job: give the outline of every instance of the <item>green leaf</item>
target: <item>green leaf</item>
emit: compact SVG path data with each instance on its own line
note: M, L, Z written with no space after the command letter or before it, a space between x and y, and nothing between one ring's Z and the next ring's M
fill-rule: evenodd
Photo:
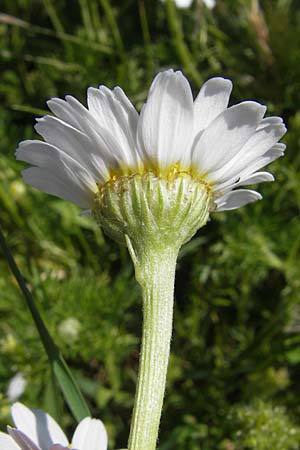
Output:
M54 374L59 384L65 399L75 419L79 421L86 417L91 415L88 407L73 377L71 372L58 348L51 337L35 305L34 301L31 294L26 285L26 283L16 263L8 246L5 238L0 227L0 245L7 260L10 268L17 281L25 299L40 336L41 340L50 362Z

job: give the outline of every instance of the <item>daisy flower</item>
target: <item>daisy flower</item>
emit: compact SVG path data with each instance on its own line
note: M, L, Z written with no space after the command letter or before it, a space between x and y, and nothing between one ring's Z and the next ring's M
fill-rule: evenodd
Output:
M15 403L11 409L11 414L15 428L8 427L8 435L0 431L0 446L1 450L68 450L70 447L75 450L107 450L107 434L104 425L100 420L88 418L83 419L79 424L76 429L70 445L66 436L60 427L52 417L42 411L34 409L30 409L20 403Z
M158 74L152 83L147 100L139 114L120 87L111 90L102 85L98 88L89 87L87 94L87 108L69 94L63 99L53 98L48 101L48 105L53 114L37 119L36 130L45 140L27 140L20 143L16 151L16 158L33 165L22 172L24 180L35 188L70 201L84 209L93 210L95 197L102 186L119 178L138 174L151 173L158 177L189 175L195 180L205 183L210 193L210 212L235 209L262 198L259 193L243 186L273 180L271 173L259 170L284 154L285 145L278 142L287 130L279 117L265 117L266 107L254 101L247 101L228 107L232 84L230 80L219 77L212 78L205 82L194 101L188 79L179 71L167 70Z
M265 117L266 107L254 101L247 101L228 107L232 84L230 80L218 77L207 80L194 100L189 82L180 71L167 70L158 74L151 85L147 100L139 114L119 86L111 90L104 86L88 89L87 109L72 96L66 96L65 100L54 98L47 103L54 116L47 115L37 121L36 130L46 141L29 140L21 143L16 152L16 158L34 166L23 170L23 179L38 189L73 202L82 208L91 211L106 233L118 241L126 243L134 264L136 279L141 284L143 299L143 332L137 388L128 444L128 450L155 450L164 395L172 329L174 281L178 251L207 221L210 212L235 209L262 198L259 193L243 186L273 180L273 175L260 169L284 154L285 145L277 143L287 130L279 117Z

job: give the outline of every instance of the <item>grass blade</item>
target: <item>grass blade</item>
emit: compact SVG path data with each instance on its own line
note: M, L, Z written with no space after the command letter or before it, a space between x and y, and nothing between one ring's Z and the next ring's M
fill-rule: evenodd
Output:
M0 227L0 245L7 260L10 268L21 290L38 331L43 345L48 357L54 373L66 401L75 419L79 421L85 417L90 415L89 409L61 353L51 337L36 307L31 294L26 285L26 283L18 267L8 246L2 231Z

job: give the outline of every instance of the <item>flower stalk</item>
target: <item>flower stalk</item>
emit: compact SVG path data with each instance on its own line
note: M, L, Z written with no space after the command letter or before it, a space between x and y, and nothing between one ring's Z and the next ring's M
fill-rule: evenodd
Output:
M165 389L172 331L175 271L178 249L170 247L151 250L142 254L141 258L134 256L137 279L142 287L143 299L143 330L138 377L135 401L128 446L128 450L154 450L156 445Z

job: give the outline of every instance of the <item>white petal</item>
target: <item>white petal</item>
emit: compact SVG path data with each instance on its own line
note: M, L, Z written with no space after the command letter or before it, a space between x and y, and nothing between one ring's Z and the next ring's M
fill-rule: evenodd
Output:
M286 144L280 142L276 144L269 150L272 151L270 150L274 151L278 151L282 153L282 155L283 155L286 149Z
M90 134L88 135L57 118L50 116L45 116L39 120L35 127L36 131L49 143L55 147L58 148L78 162L90 173L96 178L102 176L103 161L106 160L110 165L110 160L115 158L107 153L108 151L105 145L98 135L90 130Z
M199 93L194 102L194 133L197 134L209 125L220 113L224 111L227 107L232 89L232 83L230 80L219 77L210 79L204 83Z
M61 172L63 176L67 172L71 172L75 182L81 185L80 180L86 189L95 192L96 182L104 182L104 178L99 177L95 179L85 168L84 166L67 154L55 147L42 141L29 140L21 142L16 150L16 159L23 161L38 167L48 169L49 171L53 171L57 174Z
M241 179L237 184L237 186L247 185L251 184L255 184L263 182L270 182L274 181L274 177L271 173L267 172L256 172L246 178Z
M68 155L56 148L46 143L39 141L23 141L16 151L16 155L17 159L33 164L37 167L26 169L22 172L24 180L33 186L45 192L67 199L84 208L90 207L97 189L96 183L87 171L81 165ZM49 190L49 180L54 180L54 191ZM45 174L45 179L42 178Z
M270 149L262 156L258 158L254 161L244 170L240 174L238 178L234 177L230 180L229 180L222 184L215 186L215 192L225 190L225 192L235 187L240 184L239 179L242 181L247 178L260 172L255 172L269 164L280 157L284 155L285 144L276 144ZM269 179L263 181L274 181ZM243 184L247 184L244 181Z
M261 129L258 129L255 133L248 141L237 156L236 159L239 159L241 163L245 168L251 162L255 160L258 157L264 154L279 141L286 132L287 131L285 125L282 123L277 123L276 125L272 124Z
M231 210L236 209L245 205L252 202L262 199L262 196L258 192L250 190L238 189L240 190L233 191L227 194L220 198L215 202L217 206L216 210L218 211Z
M203 133L195 146L193 153L192 161L201 174L216 170L223 166L235 156L255 131L258 124L261 121L266 109L266 107L258 103L257 102L244 102L227 109L216 118Z
M284 155L284 151L283 146L285 149L285 144L279 144L275 145L262 156L252 163L248 168L247 173L253 173L269 164L280 157Z
M10 435L14 440L20 447L23 450L40 450L40 448L25 434L22 431L8 427L8 431Z
M64 446L68 446L68 441L63 431L53 418L49 415L37 409L30 409L19 403L15 403L11 409L11 414L16 428L24 433L43 450L48 450L52 444L59 443Z
M139 147L146 161L155 167L163 169L167 168L178 162L183 166L189 166L193 127L193 100L190 86L187 80L181 72L175 72L169 70L160 73L156 76L152 84L146 104L143 106L138 126L138 139Z
M56 147L61 149L76 160L84 165L87 159L87 150L90 146L89 137L78 129L55 117L47 115L37 120L37 124L35 126L36 131L45 139L45 141Z
M22 176L24 181L29 184L33 187L41 191L58 197L65 200L73 202L76 205L82 208L87 208L91 207L91 199L86 196L86 192L78 188L74 183L70 185L70 180L62 180L62 178L58 176L54 173L50 172L46 169L35 167L31 167L22 171Z
M128 128L127 133L131 134L130 139L134 138L133 140L135 144L135 137L138 123L139 115L135 108L129 99L121 88L117 86L112 91L113 97L115 102L118 102L118 105L122 107L124 115L127 117Z
M262 128L255 132L235 156L229 161L217 170L210 173L207 178L211 182L223 183L230 179L245 176L245 174L250 175L249 167L264 154L283 136L286 131L284 124L277 124L275 125L269 125Z
M99 155L92 153L86 156L85 161L79 161L76 159L76 155L73 156L66 152L62 149L42 141L28 140L20 143L18 148L16 150L16 155L17 159L39 166L41 164L37 161L44 159L50 162L46 167L48 167L53 158L53 164L75 166L76 168L76 174L80 174L83 178L88 180L88 184L103 183L109 178L109 172L107 167L103 160Z
M117 87L112 91L104 86L100 86L99 89L91 88L88 89L88 105L90 113L95 117L99 124L103 129L101 132L105 138L105 142L110 153L120 155L120 159L124 165L135 167L140 167L140 160L139 155L136 149L136 144L135 140L138 118L138 113L124 93L121 88ZM106 133L102 133L105 129Z
M2 432L0 432L0 449L3 450L20 450L20 448L15 442L12 437Z
M247 175L246 177L240 177L237 179L233 179L228 182L224 188L225 183L222 185L216 186L218 187L214 190L215 194L218 193L222 193L222 197L223 196L234 189L238 187L247 185L251 184L255 184L263 182L272 182L274 181L274 177L271 173L267 172L257 172L251 173L253 172L250 167L250 169L251 175Z
M274 125L283 124L283 120L281 117L273 116L271 117L267 117L262 120L257 129L259 130L260 129L270 125Z
M56 117L60 119L66 123L78 129L83 132L85 132L87 127L90 122L90 115L88 110L75 98L71 96L66 96L65 100L58 98L52 98L46 102L50 110L54 113Z
M108 440L106 430L101 420L96 419L92 419L87 417L80 422L75 431L72 441L72 446L79 450L107 450L107 442Z
M72 96L66 96L65 100L54 98L48 101L48 106L62 122L78 130L85 136L89 138L90 142L86 146L86 140L81 136L77 134L77 139L84 144L86 150L81 153L100 157L105 160L108 166L114 169L126 165L132 167L136 167L141 164L138 153L136 149L135 138L138 119L138 113L120 87L116 87L112 91L101 85L99 89L91 88L88 89L88 103L90 110L87 109Z

